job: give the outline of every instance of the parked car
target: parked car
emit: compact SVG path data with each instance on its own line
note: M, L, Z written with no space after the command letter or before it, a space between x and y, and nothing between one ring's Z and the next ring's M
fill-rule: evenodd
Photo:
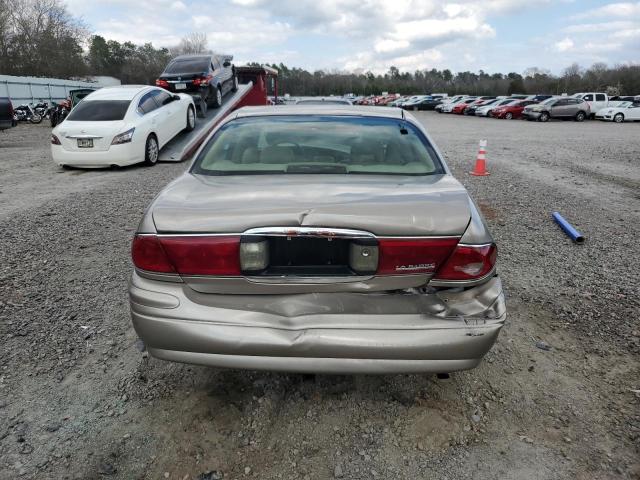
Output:
M408 99L403 102L401 106L404 108L404 107L417 103L426 98L430 96L428 95L415 95L408 98Z
M482 105L489 101L496 100L497 98L498 97L486 96L482 96L484 97L479 97L477 98L472 102L467 105L462 109L462 113L465 115L469 115L469 108L477 106Z
M507 315L500 278L496 274L496 246L479 212L462 184L454 178L427 132L407 111L388 109L285 106L278 109L267 107L244 107L228 117L209 135L189 169L158 194L144 214L132 244L133 271L129 289L132 324L152 356L166 360L222 367L324 373L448 372L476 367L495 341Z
M443 113L443 109L448 105L452 105L456 103L465 97L465 95L456 95L456 96L444 98L441 104L437 106L433 109L439 113Z
M495 105L505 98L503 97L499 97L492 99L483 101L479 103L473 103L467 106L464 112L465 115L469 115L474 116L479 108L483 107L487 107L493 105Z
M535 103L539 103L552 97L554 96L552 95L542 94L540 95L532 95L528 96L525 100L529 100L535 102Z
M482 105L476 107L475 116L484 117L488 117L492 116L492 113L495 108L497 108L522 100L518 100L511 98L499 98L493 103L489 103Z
M182 93L197 94L210 107L216 108L222 105L222 99L227 93L238 90L238 81L235 69L232 63L233 55L208 55L196 54L194 55L181 55L171 60L164 71L156 81L156 85L174 93Z
M457 114L463 114L466 107L477 100L477 97L470 97L459 102L455 105L451 109L450 113Z
M351 105L351 103L348 99L339 97L320 97L316 98L301 99L296 101L295 105Z
M591 112L588 103L581 98L569 97L553 97L538 104L532 105L525 107L522 113L523 117L529 120L537 120L545 122L552 118L567 119L573 119L580 122L588 118Z
M598 92L591 92L587 93L577 93L572 96L574 98L578 98L584 100L589 105L591 116L595 116L595 113L599 110L608 106L609 106L609 98L606 93Z
M16 121L14 118L14 112L11 100L6 97L0 97L0 130L10 129L16 125Z
M403 109L416 111L435 110L435 107L442 103L442 97L434 96L428 96L415 102L404 104L402 107Z
M607 121L612 121L616 123L621 123L627 121L640 121L640 103L636 103L628 101L619 103L616 107L606 107L598 111L595 116L596 119Z
M172 94L161 88L145 86L126 86L106 87L90 94L71 110L65 121L58 125L52 130L51 141L51 153L56 164L63 166L73 166L87 168L129 165L142 162L150 166L157 162L160 149L181 131L185 130L189 131L195 128L195 105L192 97L185 94Z
M491 116L495 118L508 119L518 119L522 118L522 113L525 107L531 105L538 103L532 100L518 100L509 103L505 105L496 107L492 111Z

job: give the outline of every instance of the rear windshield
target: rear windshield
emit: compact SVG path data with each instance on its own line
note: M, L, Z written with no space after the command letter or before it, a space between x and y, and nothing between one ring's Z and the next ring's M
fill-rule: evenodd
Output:
M280 174L368 174L425 175L445 173L432 146L419 130L405 120L370 117L326 116L295 116L271 116L247 118L231 121L221 128L204 147L192 168L193 173L212 175Z
M196 57L198 58L180 59L172 61L166 68L164 72L169 74L186 73L199 73L207 71L211 60L207 57Z
M77 104L66 119L70 121L115 121L124 119L124 117L130 104L130 100L84 100Z

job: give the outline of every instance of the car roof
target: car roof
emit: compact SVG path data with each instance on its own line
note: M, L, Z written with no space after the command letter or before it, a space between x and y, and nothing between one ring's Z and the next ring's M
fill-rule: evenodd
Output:
M345 105L311 105L299 104L294 105L247 107L242 107L236 111L236 118L259 116L300 115L320 115L343 116L366 116L385 117L395 119L400 119L404 118L404 112L401 108L367 106Z
M140 93L146 90L151 90L157 88L146 85L120 85L122 86L105 87L95 91L89 95L84 99L91 100L131 100Z

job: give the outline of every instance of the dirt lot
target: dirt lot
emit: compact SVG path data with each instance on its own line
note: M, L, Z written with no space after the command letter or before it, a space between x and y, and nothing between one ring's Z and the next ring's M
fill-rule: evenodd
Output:
M46 126L22 126L0 134L0 478L238 479L415 479L419 478L580 479L640 478L640 349L638 241L640 234L640 125L560 122L546 124L460 117L419 112L458 177L465 183L485 214L500 248L500 272L507 290L509 319L496 345L480 368L441 380L422 375L321 377L220 370L161 362L139 351L129 318L126 291L130 241L141 213L158 190L187 167L186 163L108 171L63 171L51 163ZM583 246L573 245L550 219L553 210L559 210L588 237ZM489 178L469 177L480 138L488 139ZM535 346L540 340L550 346L548 351Z

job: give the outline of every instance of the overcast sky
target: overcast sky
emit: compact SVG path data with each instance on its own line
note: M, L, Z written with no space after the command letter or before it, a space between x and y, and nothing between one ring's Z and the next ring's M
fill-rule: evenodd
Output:
M529 67L547 68L556 74L574 61L588 67L595 62L615 63L640 62L640 2L615 2L588 0L462 0L455 2L428 0L124 0L66 0L71 12L81 16L92 31L109 39L139 43L151 42L156 46L171 46L188 32L207 32L211 50L234 54L236 64L252 61L286 64L310 69L371 70L377 73L387 71L391 64L408 71L431 68L496 72L522 71Z

